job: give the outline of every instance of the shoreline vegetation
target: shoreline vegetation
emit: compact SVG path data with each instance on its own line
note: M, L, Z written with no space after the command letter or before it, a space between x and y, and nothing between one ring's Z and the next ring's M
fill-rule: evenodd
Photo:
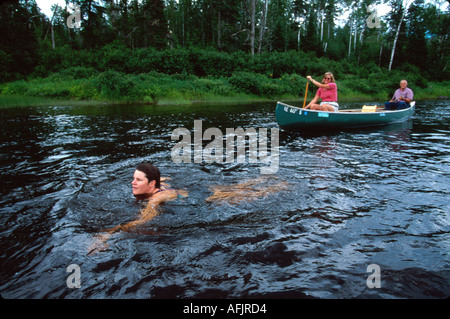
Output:
M391 71L382 68L373 63L361 66L354 62L346 60L337 61L307 53L294 51L282 52L275 52L253 56L244 52L229 53L210 51L175 49L163 51L149 50L135 52L122 47L112 46L100 52L102 58L97 60L92 55L89 60L80 52L64 50L52 53L52 58L58 61L45 61L48 68L42 69L37 68L34 73L23 79L0 84L0 107L27 106L61 102L75 104L105 103L120 104L145 104L154 105L212 103L235 103L258 102L281 100L286 101L303 101L308 74L319 81L326 71L334 72L338 86L339 102L363 102L388 100L399 86L400 80L406 79L415 95L415 100L432 99L448 99L448 89L450 81L430 82L422 76L419 69L411 65ZM309 85L308 100L313 98L317 89Z
M293 105L301 106L303 102L303 97L288 96L286 95L280 97L266 98L242 94L238 94L230 96L214 96L208 95L204 97L198 97L192 99L181 97L178 98L168 97L151 103L146 100L108 99L77 99L65 97L58 98L54 97L11 95L0 94L0 108L21 107L48 106L53 105L65 106L102 105L106 104L117 105L152 105L156 106L175 105L183 105L188 106L193 105L230 104L240 104L270 102L276 103L277 101L281 101L289 103L294 103ZM413 99L417 101L426 100L443 100L450 99L449 95L441 94L450 84L433 83L431 87L421 90L420 97ZM382 104L390 98L382 98L378 95L361 95L356 97L352 95L346 98L339 98L340 103L363 103L377 101ZM308 102L313 97L309 94L315 94L315 92L308 92Z

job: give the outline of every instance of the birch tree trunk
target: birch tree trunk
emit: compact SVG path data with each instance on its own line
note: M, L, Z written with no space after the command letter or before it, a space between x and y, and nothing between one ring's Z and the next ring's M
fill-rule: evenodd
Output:
M389 66L388 70L391 71L393 61L395 53L396 45L400 31L401 27L401 25L405 16L407 9L407 3L406 3L401 19L399 23L394 41L392 50L390 59Z
M380 45L379 60L379 66L381 66L382 56L383 47L383 43L382 41Z
M222 26L221 17L221 12L219 9L218 15L217 32L217 46L220 51L221 49L221 30Z
M266 24L267 8L267 4L268 0L265 0L264 6L263 8L261 21L260 25L259 40L258 49L258 53L261 53L262 47L263 36L265 31Z
M352 35L353 27L354 26L350 25L349 40L348 56L349 58L351 54Z
M255 20L256 4L256 0L251 0L251 26L250 41L251 51L251 55L254 56L255 48Z
M323 40L323 33L324 17L324 12L322 11L320 11L321 16L320 29L320 42L324 41Z
M52 45L52 49L55 50L55 42L54 35L53 22L56 12L58 8L58 5L56 5L50 22L51 33Z
M54 33L53 22L51 25L51 33L52 45L52 49L55 50L55 44Z
M71 41L71 28L67 28L68 30L68 37L70 43ZM66 5L65 9L67 13L68 11L68 2L70 1L66 0Z

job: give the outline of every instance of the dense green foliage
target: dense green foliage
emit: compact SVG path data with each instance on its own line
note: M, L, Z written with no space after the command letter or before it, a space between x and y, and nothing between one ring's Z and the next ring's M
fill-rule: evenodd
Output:
M19 80L0 85L0 93L8 95L38 96L48 98L60 98L84 100L104 100L111 101L155 103L163 101L182 101L227 98L236 98L273 99L277 98L296 99L304 97L306 81L304 74L310 74L318 76L329 70L333 70L339 87L339 99L362 99L366 98L387 99L397 87L400 80L406 77L416 93L419 98L443 96L449 82L435 83L438 90L428 91L429 83L413 65L405 65L405 69L388 72L374 64L362 66L350 61L340 62L317 57L313 54L293 51L269 53L253 56L245 52L223 53L212 51L179 49L162 51L144 49L135 50L114 46L106 46L89 55L90 59L84 59L86 51L74 51L63 53L57 60L62 67L55 67L56 61L50 58L47 65L29 80ZM314 89L310 88L311 97Z
M80 5L81 28L68 28L66 21L73 9L54 7L54 17L48 18L41 13L34 0L4 2L0 7L0 25L4 31L0 41L0 93L53 98L110 100L155 102L163 100L187 100L241 97L275 98L303 96L306 74L318 78L326 71L332 71L338 81L340 98L387 98L397 86L401 79L406 78L413 89L429 96L446 95L441 89L449 79L449 14L422 0L415 0L409 7L402 21L404 7L402 0L388 0L392 10L381 22L380 28L368 28L366 21L368 15L367 6L375 1L329 0L139 0L75 0L69 3ZM351 12L344 24L338 24L337 19L344 8ZM394 64L391 72L387 68L392 56ZM397 50L392 50L395 37ZM399 23L401 32L396 33Z

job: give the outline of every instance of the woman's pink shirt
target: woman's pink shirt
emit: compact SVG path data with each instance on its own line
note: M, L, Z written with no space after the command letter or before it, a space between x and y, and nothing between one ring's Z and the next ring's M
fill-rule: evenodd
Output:
M330 88L331 89L327 89L319 88L316 94L317 95L321 98L323 102L338 102L337 87L336 83L332 83L334 82L328 84Z

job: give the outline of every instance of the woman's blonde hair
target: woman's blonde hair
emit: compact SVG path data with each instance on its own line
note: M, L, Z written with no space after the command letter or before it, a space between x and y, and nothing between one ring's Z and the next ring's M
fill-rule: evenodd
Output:
M331 78L331 82L333 82L334 84L335 80L334 75L330 72L326 72L323 77L322 82L323 83L324 83L324 79L326 76L330 76Z

